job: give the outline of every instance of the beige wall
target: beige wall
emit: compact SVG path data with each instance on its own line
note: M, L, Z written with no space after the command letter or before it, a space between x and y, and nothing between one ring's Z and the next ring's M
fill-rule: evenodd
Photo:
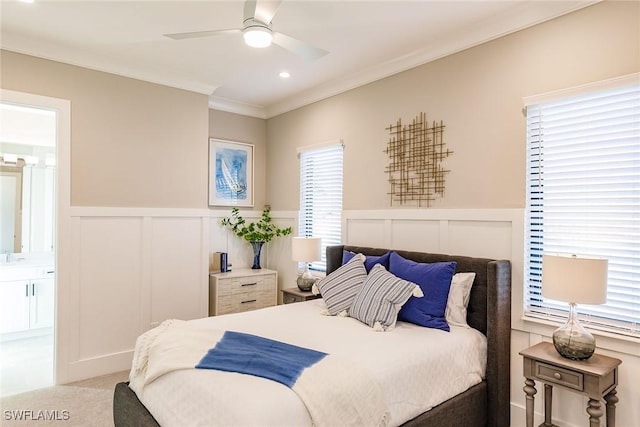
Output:
M383 170L388 162L384 149L388 140L387 126L400 118L406 123L425 111L429 120L443 120L446 126L443 142L455 153L443 163L452 172L447 176L445 195L432 206L442 208L522 208L525 202L524 168L525 148L525 122L522 113L522 97L632 73L640 70L640 2L604 2L554 20L467 50L268 120L267 127L269 180L266 194L274 209L298 210L298 167L296 147L341 137L346 144L344 162L344 210L390 208L387 178Z
M267 147L266 136L266 120L215 110L209 110L209 136L213 138L221 139L254 144L254 206L256 210L261 210L264 205L270 203L266 198L266 185L267 181L266 158ZM230 208L213 208L216 209L224 209L228 210Z
M255 208L260 208L266 203L279 210L298 210L298 174L297 147L339 138L345 141L345 209L376 209L389 207L385 146L389 136L384 128L401 117L406 123L423 110L430 120L443 120L446 126L444 143L455 153L443 163L452 172L447 176L445 196L434 203L435 208L507 208L524 206L524 119L521 113L521 97L640 71L639 2L603 2L591 7L373 83L266 121L207 109L207 96L6 51L1 51L2 88L68 99L72 101L72 206L207 207L208 136L255 143Z
M206 208L207 204L208 133L207 96L79 67L1 50L0 66L1 88L71 100L71 204L75 206Z

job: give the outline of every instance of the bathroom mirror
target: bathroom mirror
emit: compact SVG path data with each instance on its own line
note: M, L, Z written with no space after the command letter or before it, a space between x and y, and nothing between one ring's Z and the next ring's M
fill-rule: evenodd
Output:
M52 252L54 243L54 212L55 190L54 185L55 171L52 167L38 166L21 166L13 167L5 165L0 166L1 198L2 209L0 214L1 230L0 237L2 254L11 253Z
M55 112L49 110L1 102L0 110L0 254L50 252L54 251L55 227L55 157L56 151Z

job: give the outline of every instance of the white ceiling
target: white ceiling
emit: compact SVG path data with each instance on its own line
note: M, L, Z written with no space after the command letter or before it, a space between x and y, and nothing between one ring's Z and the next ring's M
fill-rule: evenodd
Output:
M260 50L245 46L240 33L198 39L172 40L162 34L242 27L243 1L65 1L37 0L33 3L1 0L0 5L0 46L5 49L193 91L210 95L210 107L258 117L267 118L547 20L568 13L595 2L591 0L414 1L318 1L284 0L272 21L273 30L303 40L330 52L316 61L307 61L275 45ZM277 75L285 69L292 76L283 80Z

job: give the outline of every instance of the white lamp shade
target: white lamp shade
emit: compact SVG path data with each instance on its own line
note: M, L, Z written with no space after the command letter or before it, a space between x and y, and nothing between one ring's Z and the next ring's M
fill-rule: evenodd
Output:
M298 262L311 262L321 260L321 238L309 237L292 237L292 260Z
M579 257L575 255L543 255L542 295L548 298L568 302L586 304L602 304L606 302L608 260L600 258Z

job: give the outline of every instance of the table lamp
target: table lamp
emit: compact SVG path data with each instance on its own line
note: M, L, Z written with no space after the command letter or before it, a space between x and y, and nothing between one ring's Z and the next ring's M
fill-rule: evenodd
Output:
M297 277L297 282L298 288L303 291L310 291L316 279L309 270L309 262L321 260L321 238L309 237L292 237L292 260L298 262L305 262L305 269L303 273Z
M567 322L553 333L553 344L559 354L566 358L577 360L589 359L595 350L595 338L579 322L576 309L576 303L591 304L601 304L606 302L607 292L607 278L608 260L601 258L592 258L573 255L543 255L542 276L542 295L547 298L569 302L569 316Z

